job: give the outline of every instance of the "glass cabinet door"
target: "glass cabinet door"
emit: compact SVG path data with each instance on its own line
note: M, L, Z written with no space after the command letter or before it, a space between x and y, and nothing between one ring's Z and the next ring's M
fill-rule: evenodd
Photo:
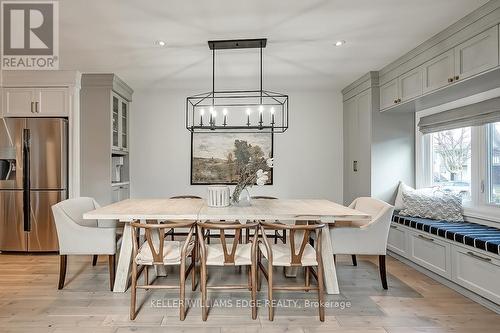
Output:
M128 105L126 101L121 101L121 147L127 150L128 146Z
M115 147L119 147L119 120L120 122L119 115L119 102L118 97L114 96L112 98L112 146Z

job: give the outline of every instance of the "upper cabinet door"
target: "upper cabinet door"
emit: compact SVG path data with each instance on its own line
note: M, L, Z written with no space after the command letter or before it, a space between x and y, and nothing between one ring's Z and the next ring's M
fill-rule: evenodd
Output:
M68 116L69 105L69 101L68 92L67 88L44 88L36 90L35 113L39 116L58 116L63 117Z
M3 116L7 117L22 116L27 117L31 116L35 116L35 89L31 88L3 88Z
M399 77L399 95L403 103L404 102L419 96L423 94L423 81L422 68L420 67L410 71L404 74Z
M120 126L121 142L121 146L124 150L128 150L128 116L129 112L128 107L128 102L124 100L121 100Z
M398 79L396 78L386 83L380 87L380 109L382 110L388 108L397 104L399 98Z
M452 49L434 58L427 62L423 66L423 93L426 93L438 89L447 85L454 81L454 50Z
M119 143L119 131L120 115L119 117L120 111L119 112L120 104L120 100L118 96L114 94L112 96L112 147L118 149L119 149L120 144Z
M498 66L499 62L499 51L498 26L496 26L478 35L455 47L455 80L461 80Z

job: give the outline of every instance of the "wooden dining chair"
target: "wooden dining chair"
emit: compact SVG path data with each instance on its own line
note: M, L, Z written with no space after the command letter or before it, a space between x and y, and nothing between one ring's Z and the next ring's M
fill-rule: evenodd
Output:
M146 224L135 222L131 223L133 248L131 299L130 308L130 319L134 320L136 316L136 295L137 289L180 289L179 301L180 303L180 320L185 320L185 281L191 272L192 289L195 290L196 280L195 273L196 251L195 222L191 221L164 223L156 223L156 221L146 221ZM179 285L161 285L150 283L148 268L159 265L170 266L180 266L179 279ZM165 240L165 230L175 227L179 227L190 228L185 242ZM145 240L141 245L138 236L142 228L144 230ZM138 285L137 281L141 274L144 273L144 285ZM186 257L191 254L191 262L186 269Z
M252 319L257 319L256 296L256 277L257 261L256 257L257 253L258 223L254 222L250 222L246 224L242 224L238 222L208 222L198 222L198 239L200 250L201 272L202 311L202 317L203 321L207 320L208 313L207 296L207 289L225 290L242 289L249 289L251 292L252 306ZM207 285L208 275L208 266L249 266L248 275L248 283L245 285ZM254 230L254 236L251 243L240 243L243 228L248 228ZM205 232L208 230L217 230L220 235L220 243L208 244L208 238ZM232 244L226 241L226 233L229 231L234 231L234 236Z
M172 241L175 240L176 235L177 236L185 237L189 234L189 229L187 228L183 228L177 227L179 228L173 228L166 233L166 236L169 236ZM202 199L201 197L193 195L180 195L178 196L173 196L169 198L171 199ZM169 222L175 222L173 221L166 221Z
M324 297L321 233L325 225L311 221L306 221L306 224L302 224L290 225L278 223L261 223L260 230L262 237L259 241L257 284L260 290L260 272L262 272L268 283L268 301L269 320L274 320L273 293L276 290L286 290L291 291L302 290L306 291L313 290L318 290L319 312L320 321L324 321ZM274 285L273 280L273 266L290 267L304 267L305 273L305 286ZM266 230L289 230L289 244L271 244L266 234ZM315 232L317 241L315 248L309 244L309 237L311 232ZM317 286L310 286L310 275L314 276L317 282ZM262 254L267 260L267 271L262 262ZM296 240L302 238L298 248L296 245ZM318 269L315 272L313 268L314 266Z
M274 239L274 243L277 244L278 240L280 240L284 243L286 243L286 236L287 238L286 230L281 230L281 236L279 230L274 230L274 232L269 233L266 235L270 238ZM271 200L275 200L279 199L277 197L269 196L253 196L250 198L255 199ZM249 235L248 230L247 231L247 235ZM249 239L249 236L247 236L247 239Z

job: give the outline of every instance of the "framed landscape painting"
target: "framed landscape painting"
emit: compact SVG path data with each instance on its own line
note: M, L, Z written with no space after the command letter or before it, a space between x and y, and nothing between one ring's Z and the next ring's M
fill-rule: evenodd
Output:
M238 171L244 165L248 162L250 158L268 158L273 157L273 133L192 133L191 138L191 185L226 184L236 184L240 175ZM273 173L271 169L266 185L272 185L273 179Z

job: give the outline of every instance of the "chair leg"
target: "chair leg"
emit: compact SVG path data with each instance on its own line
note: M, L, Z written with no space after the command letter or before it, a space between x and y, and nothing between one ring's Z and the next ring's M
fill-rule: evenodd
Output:
M257 269L256 260L254 260L251 266L251 289L252 309L252 318L254 321L257 317L257 311L256 296L257 292L256 279Z
M257 249L258 253L257 255L256 274L256 287L257 291L261 291L261 279L260 274L261 274L260 270L260 266L262 254L261 255L260 249Z
M269 315L269 320L272 321L274 320L274 316L273 297L273 268L271 264L269 264L268 267L268 297L269 309L268 307Z
M181 262L180 268L180 294L179 298L180 304L179 308L180 316L180 320L184 322L185 316L185 304L184 306L185 298L185 280L186 276L185 265L185 258L183 258Z
M115 278L116 257L116 255L109 255L108 258L109 273L110 283L109 281L110 290L113 291Z
M192 291L195 291L196 289L196 270L197 252L197 246L195 243L193 250L192 249L192 254L191 261L193 265L191 273Z
M287 232L284 228L283 233L283 244L286 244L287 238Z
M278 230L275 230L274 239L274 244L277 244L278 242L279 235Z
M336 255L335 254L333 255L334 259L334 264L336 264Z
M207 268L205 262L204 264L204 259L202 259L201 272L201 286L202 306L202 320L205 321L207 320L208 311L207 304L207 286L206 288L207 280Z
M132 265L131 292L130 315L130 320L134 320L136 316L136 297L137 277L137 266L134 261L133 263L132 261Z
M387 290L388 288L386 274L386 266L385 255L379 255L379 264L380 276L383 288L383 289Z
M58 288L59 290L63 289L65 281L66 272L67 264L67 255L60 255L60 264L59 277Z
M318 286L318 291L319 311L319 317L321 322L324 322L325 313L324 304L324 292L323 271L323 264L321 259L318 264L317 270L317 274L318 280L317 278Z
M305 287L309 287L310 285L310 267L308 266L306 266L304 267L305 271ZM310 290L306 290L307 293Z
M357 266L357 260L356 255L352 255L351 258L352 256L352 262L353 266Z
M144 269L144 283L145 285L149 285L149 266L145 266Z
M93 255L92 266L96 266L98 258L98 255Z

